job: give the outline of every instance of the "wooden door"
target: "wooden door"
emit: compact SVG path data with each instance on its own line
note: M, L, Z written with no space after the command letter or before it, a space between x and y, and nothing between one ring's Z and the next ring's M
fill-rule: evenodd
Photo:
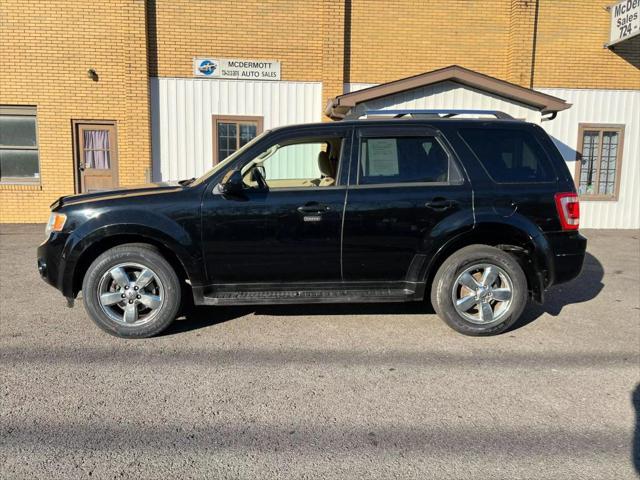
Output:
M76 166L78 174L80 193L112 189L118 186L118 155L115 122L93 123L76 122L75 126L76 148Z

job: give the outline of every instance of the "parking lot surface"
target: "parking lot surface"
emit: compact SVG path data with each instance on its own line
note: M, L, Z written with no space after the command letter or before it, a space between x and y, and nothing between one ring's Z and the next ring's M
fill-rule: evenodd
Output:
M447 328L426 305L359 305L197 309L191 317L177 321L166 335L147 340L121 340L105 334L90 321L80 301L70 310L59 293L39 279L35 264L35 247L43 240L43 226L2 225L0 235L0 478L283 478L618 479L637 478L640 467L640 238L639 231L587 231L589 254L581 277L551 290L543 307L530 305L519 328L492 338L466 338Z

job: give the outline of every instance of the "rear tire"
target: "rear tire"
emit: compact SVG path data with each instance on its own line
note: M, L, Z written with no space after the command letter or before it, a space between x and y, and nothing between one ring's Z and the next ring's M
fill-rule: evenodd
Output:
M445 260L435 275L431 292L431 301L436 312L450 327L462 334L473 336L486 336L500 334L517 322L527 303L528 293L526 276L518 262L513 256L497 248L485 245L471 245L461 249Z
M105 251L92 262L85 275L82 288L84 305L91 319L103 330L112 335L124 338L144 338L156 335L166 329L176 317L181 303L181 289L179 279L176 273L155 247L145 244L125 244Z

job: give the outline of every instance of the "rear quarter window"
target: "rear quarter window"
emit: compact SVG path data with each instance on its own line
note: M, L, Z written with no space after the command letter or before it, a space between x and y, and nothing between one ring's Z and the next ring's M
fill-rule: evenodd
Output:
M498 183L530 183L551 182L556 180L556 175L545 151L530 131L510 128L468 128L459 130L459 134L478 159L492 179Z

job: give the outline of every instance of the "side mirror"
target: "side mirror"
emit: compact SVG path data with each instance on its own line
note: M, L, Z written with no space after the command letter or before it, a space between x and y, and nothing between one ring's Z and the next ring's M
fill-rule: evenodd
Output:
M227 196L237 197L243 195L244 185L242 177L240 170L232 170L227 172L219 184L215 187L215 192Z
M251 171L251 180L259 184L265 179L266 174L265 169L263 165L256 165Z
M265 179L266 172L264 166L260 165L257 165L252 168L250 173L251 177L251 181L257 184L258 188L262 190L267 190L269 189Z

